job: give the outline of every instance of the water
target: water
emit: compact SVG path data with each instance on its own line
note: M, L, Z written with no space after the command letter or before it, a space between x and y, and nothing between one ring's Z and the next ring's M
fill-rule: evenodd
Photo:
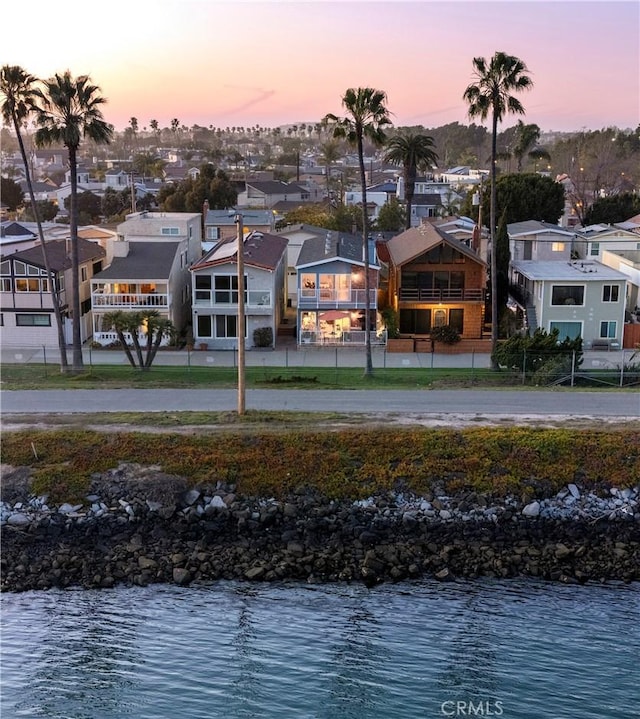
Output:
M220 583L195 587L156 586L103 591L71 590L2 595L1 692L1 718L42 717L49 719L207 719L214 718L415 719L469 716L500 716L506 719L596 719L640 717L640 585L568 586L534 582L496 580L441 584L429 581L368 589L359 585L255 585Z

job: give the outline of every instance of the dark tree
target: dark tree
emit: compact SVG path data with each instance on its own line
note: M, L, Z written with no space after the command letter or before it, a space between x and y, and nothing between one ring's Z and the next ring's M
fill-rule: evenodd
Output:
M41 201L36 201L38 215L40 220L46 222L54 220L58 213L59 209L55 202L48 200ZM27 206L25 210L24 219L30 221L37 221L31 206Z
M507 228L506 213L503 211L497 230L495 251L496 255L497 287L497 298L498 314L500 319L506 310L509 294L509 267L510 259L509 240Z
M88 219L90 223L95 223L100 221L102 213L102 201L97 195L90 191L84 191L77 196L77 208L79 215L84 219ZM71 206L71 196L64 199L64 207L69 211ZM89 224L83 223L80 224Z
M9 210L14 211L16 210L24 204L24 193L18 184L14 180L3 177L0 180L0 194L2 198L2 202L8 206Z
M607 224L613 224L623 222L630 219L636 215L640 214L640 196L629 192L614 195L598 199L590 206L585 215L584 221L585 225L589 225L602 223Z

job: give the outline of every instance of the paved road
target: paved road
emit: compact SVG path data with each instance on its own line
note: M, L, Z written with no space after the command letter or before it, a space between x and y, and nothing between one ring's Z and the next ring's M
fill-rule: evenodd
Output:
M394 390L246 390L246 409L262 410L317 411L376 414L457 414L591 417L640 419L640 392L533 391L449 390L400 391ZM123 412L204 411L228 411L237 409L237 390L125 389L121 390L56 390L4 391L0 393L2 414Z

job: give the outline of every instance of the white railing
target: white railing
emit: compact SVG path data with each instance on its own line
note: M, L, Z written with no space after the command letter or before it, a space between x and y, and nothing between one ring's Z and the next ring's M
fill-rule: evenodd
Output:
M115 331L109 331L107 332L93 332L93 341L105 347L121 342L118 335ZM147 343L147 335L143 333L138 333L138 340L142 348L145 347ZM132 334L125 332L124 337L128 346L133 346ZM169 342L169 337L166 336L162 338L161 346L166 346Z
M302 288L298 290L298 306L306 309L323 308L335 308L339 305L342 309L349 310L358 309L366 307L366 290L342 290ZM369 292L369 300L368 307L375 310L377 306L377 290L372 288Z
M335 332L323 332L309 331L301 330L298 344L303 345L309 345L324 346L328 345L353 346L364 346L366 343L366 333L362 330L354 330ZM374 331L370 331L370 340L372 345L386 345L387 337L386 330L379 333Z
M122 309L138 309L146 307L168 307L168 294L164 293L115 294L103 293L93 293L91 297L92 301L92 306L101 308L110 307Z
M238 294L236 290L225 291L207 290L196 290L196 294L193 300L193 305L200 307L223 307L227 308L237 306ZM250 308L262 307L267 308L272 308L272 297L270 291L256 291L245 292L245 307Z

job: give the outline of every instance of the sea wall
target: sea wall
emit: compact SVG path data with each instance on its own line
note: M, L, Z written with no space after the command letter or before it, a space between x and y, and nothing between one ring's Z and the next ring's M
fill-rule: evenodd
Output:
M2 592L61 587L109 588L119 584L188 583L221 579L256 581L298 580L308 582L361 581L368 585L431 576L443 581L484 576L506 578L528 576L569 583L640 580L640 492L638 487L585 492L573 483L552 497L523 502L512 496L498 499L473 493L454 496L414 496L400 488L359 501L331 500L308 488L302 488L283 499L239 496L231 484L189 486L183 478L164 474L158 469L124 464L93 479L90 493L81 503L50 506L46 498L29 495L29 469L4 467L2 502L0 506Z

